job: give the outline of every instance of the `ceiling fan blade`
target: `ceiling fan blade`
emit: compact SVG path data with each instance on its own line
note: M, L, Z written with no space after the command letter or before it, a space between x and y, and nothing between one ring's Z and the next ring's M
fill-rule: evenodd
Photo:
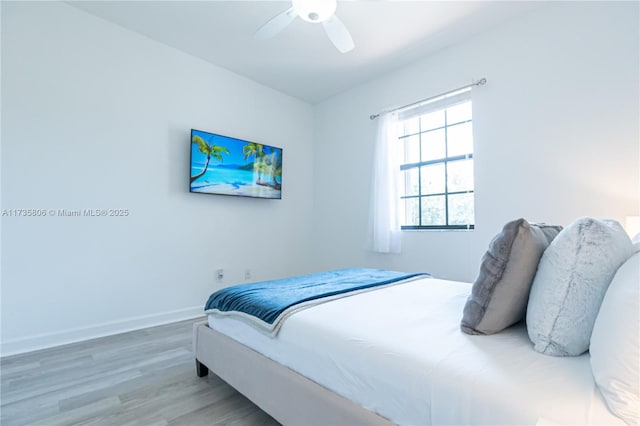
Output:
M354 48L354 42L349 32L341 20L337 16L333 15L327 21L321 22L329 38L337 49L342 53L346 53Z
M254 35L254 38L261 40L265 40L274 36L284 29L284 28L290 24L297 15L293 7L292 7L277 15L268 21L261 27L258 29Z

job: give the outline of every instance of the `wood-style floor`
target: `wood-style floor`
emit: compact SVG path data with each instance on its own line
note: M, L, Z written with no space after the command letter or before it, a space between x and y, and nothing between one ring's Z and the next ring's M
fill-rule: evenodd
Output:
M3 358L0 365L1 386L0 393L0 424L4 426L24 425L279 425L276 421L212 373L203 378L197 378L192 350L192 324L201 318L54 348Z

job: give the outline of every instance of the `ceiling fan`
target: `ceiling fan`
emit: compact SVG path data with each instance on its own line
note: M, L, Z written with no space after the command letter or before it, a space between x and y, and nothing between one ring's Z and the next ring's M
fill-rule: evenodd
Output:
M263 40L273 37L285 28L298 16L304 20L311 23L322 23L326 34L334 45L340 52L345 53L353 49L354 45L351 35L342 22L335 14L337 4L337 0L292 0L292 6L274 17L268 21L256 31L254 38Z

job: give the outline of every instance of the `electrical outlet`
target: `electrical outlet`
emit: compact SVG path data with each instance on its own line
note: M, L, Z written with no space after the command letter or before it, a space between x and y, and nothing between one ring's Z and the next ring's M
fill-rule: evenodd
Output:
M216 278L218 281L222 281L224 277L224 269L221 268L216 270Z
M251 269L247 269L249 268L245 269L244 276L245 280L250 280L252 278L252 274Z

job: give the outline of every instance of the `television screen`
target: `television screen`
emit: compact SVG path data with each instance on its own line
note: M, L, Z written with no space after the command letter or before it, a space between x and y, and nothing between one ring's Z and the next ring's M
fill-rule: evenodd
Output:
M191 134L190 179L190 192L241 196L263 198L281 199L282 183L282 149L258 143L192 129Z

